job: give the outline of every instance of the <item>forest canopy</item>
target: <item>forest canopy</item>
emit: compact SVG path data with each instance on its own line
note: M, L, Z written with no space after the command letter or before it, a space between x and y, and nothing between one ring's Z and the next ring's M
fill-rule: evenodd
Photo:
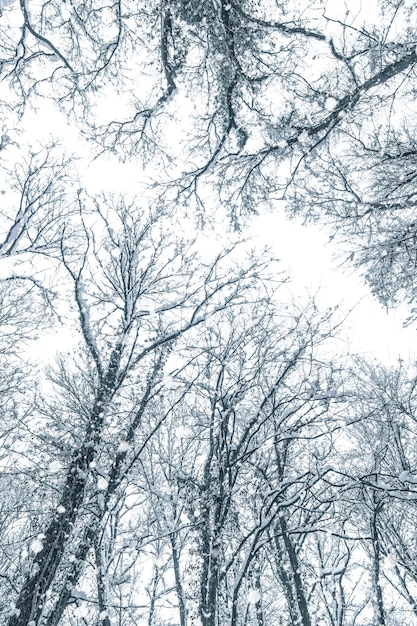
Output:
M416 516L417 455L414 436L417 371L414 362L385 366L341 348L342 313L302 294L289 294L288 278L271 252L248 245L250 216L281 204L289 216L322 226L384 307L406 303L411 325L417 316L417 109L417 9L413 0L331 1L257 0L114 0L0 0L0 266L0 618L6 626L379 626L417 624ZM58 328L69 338L51 361L36 353L37 341ZM131 178L125 185L115 179L125 166ZM92 184L92 167L103 179Z

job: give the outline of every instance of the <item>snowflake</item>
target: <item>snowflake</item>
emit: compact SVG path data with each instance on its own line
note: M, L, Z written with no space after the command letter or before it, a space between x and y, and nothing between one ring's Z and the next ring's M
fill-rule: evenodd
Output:
M330 97L326 99L324 106L326 110L330 112L334 110L337 104L337 100L334 97Z
M248 603L251 604L255 604L259 602L261 598L261 595L259 591L255 589L251 589L248 594Z
M119 453L123 453L128 451L130 446L128 442L126 441L124 441L119 444L117 452L118 451Z
M39 537L38 537L31 542L30 547L31 551L35 554L36 554L40 553L43 549L44 547L43 543Z

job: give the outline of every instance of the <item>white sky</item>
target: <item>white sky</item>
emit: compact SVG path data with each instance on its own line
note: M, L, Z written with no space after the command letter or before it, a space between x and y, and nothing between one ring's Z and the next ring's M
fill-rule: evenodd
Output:
M352 352L363 352L387 363L396 361L399 355L407 362L416 340L416 331L415 327L403 328L402 321L407 315L405 308L387 312L375 299L358 274L354 272L343 271L333 257L337 251L336 247L329 244L325 234L313 225L304 226L300 221L287 219L281 210L261 215L253 220L252 233L263 243L269 245L290 273L295 294L307 289L314 293L319 290L319 299L325 306L340 305L344 313L354 308L347 319L346 332L350 339Z

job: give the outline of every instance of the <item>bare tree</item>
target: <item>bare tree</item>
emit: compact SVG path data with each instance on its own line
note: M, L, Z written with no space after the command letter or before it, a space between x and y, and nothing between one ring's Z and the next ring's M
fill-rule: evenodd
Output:
M351 381L358 386L352 397L351 413L353 420L346 433L350 445L341 453L345 459L343 472L339 478L343 493L340 503L345 510L339 518L343 521L343 534L346 538L351 551L348 570L353 566L357 571L357 592L362 585L364 602L361 612L372 614L375 624L399 623L415 619L415 584L413 560L414 540L409 524L413 525L415 516L414 472L415 462L414 442L415 438L415 370L400 362L397 367L387 368L362 361L357 363ZM357 569L361 562L362 573Z
M380 300L389 306L405 298L415 318L416 256L415 197L416 141L414 123L416 40L412 25L417 9L407 0L376 0L373 16L340 9L340 3L236 0L133 2L0 0L1 164L8 177L0 197L0 388L2 488L0 579L0 614L9 626L55 626L76 621L102 626L158 625L171 619L188 626L199 619L204 626L266 626L274 624L357 626L369 617L380 626L417 615L417 579L412 528L415 518L415 374L401 367L388 371L357 362L350 372L348 408L344 374L332 362L334 327L330 313L285 304L272 293L272 259L245 259L230 245L205 261L198 253L199 238L183 234L182 211L225 215L237 226L267 198L286 200L290 212L327 221ZM136 161L155 178L140 200L87 194L88 172L76 173L73 158L63 156L55 143L39 150L19 145L19 121L47 100L54 102L90 142L95 157ZM26 346L60 314L74 340L74 349L59 356L45 376L37 371Z
M61 403L48 418L49 433L66 421L68 450L52 507L35 544L30 573L22 582L10 624L27 624L48 617L49 624L58 624L76 585L110 499L152 436L173 408L169 405L163 413L153 414L152 409L164 387L163 373L165 363L179 338L243 297L245 292L257 280L260 265L253 260L234 272L228 260L231 250L223 250L209 265L199 262L191 242L182 242L169 232L169 225L161 214L141 212L119 200L112 206L100 199L94 203L92 210L81 213L83 240L62 238L61 249L62 261L73 287L73 299L83 346L72 367L65 367L58 378L57 400L63 392ZM79 197L80 208L87 201ZM93 230L91 220L96 220Z
M146 2L115 3L111 6L98 0L81 4L52 1L28 5L24 2L2 2L0 24L3 34L1 74L9 84L13 103L37 102L39 98L53 98L62 105L68 104L76 119L103 150L119 150L123 156L141 153L165 163L164 182L176 181L182 193L196 192L194 199L206 204L205 184L215 188L234 216L256 208L257 195L285 194L291 180L301 187L309 168L318 163L335 174L340 156L350 176L354 150L376 157L380 163L413 156L413 130L409 120L404 117L405 129L393 121L396 110L409 105L413 96L416 57L414 32L410 28L416 10L405 1L378 0L372 16L320 2L313 7L307 2L237 2L225 0L202 2L160 0L149 9ZM104 93L112 98L111 110L98 115L95 106ZM181 165L174 164L173 157L178 156L178 135L181 143ZM175 144L170 138L175 128Z
M1 560L2 616L8 615L10 593L16 593L20 570L24 571L28 564L28 544L37 532L37 519L43 515L43 499L49 490L46 486L45 474L35 477L30 468L38 469L42 459L34 462L30 455L35 454L33 425L36 397L39 389L36 356L33 352L38 337L57 322L56 293L54 281L45 269L55 265L54 256L58 252L65 220L69 222L72 208L69 194L64 204L63 197L71 180L71 159L62 156L56 146L49 146L42 150L29 152L25 160L3 162L3 184L0 210L2 218L0 238L0 367L1 374L0 405L2 426L0 430L2 475L1 480L2 520ZM28 541L22 539L23 529Z
M320 503L320 491L325 488L322 478L327 472L323 464L308 457L331 432L331 421L341 409L343 401L340 374L332 366L323 364L318 356L324 344L335 332L330 314L319 316L312 305L304 310L282 305L276 296L224 311L220 317L212 320L194 340L188 338L188 351L195 355L181 371L181 380L188 390L143 456L143 470L148 479L143 488L152 501L153 534L165 540L165 552L170 561L165 577L175 585L180 622L187 625L197 620L208 626L216 623L244 624L266 624L276 617L276 585L268 591L267 580L273 577L268 564L269 555L277 561L280 572L284 571L286 559L291 558L296 581L287 582L292 592L298 586L298 599L306 602L292 537L304 537L322 522L329 505L329 498ZM299 617L298 609L290 605L286 611ZM303 623L310 623L305 605ZM286 541L283 555L278 543Z

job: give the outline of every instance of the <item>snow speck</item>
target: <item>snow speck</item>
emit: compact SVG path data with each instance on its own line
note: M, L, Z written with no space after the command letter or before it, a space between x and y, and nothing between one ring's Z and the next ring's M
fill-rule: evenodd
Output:
M117 450L118 453L123 453L128 451L130 447L129 443L126 441L124 441L120 443Z
M255 604L259 602L261 598L261 595L259 591L255 589L251 589L248 594L248 603L251 604Z
M58 514L62 514L66 512L66 510L64 506L60 505L58 505L58 508L57 506L56 510Z
M32 541L30 545L30 549L34 554L38 554L39 553L43 550L44 546L43 543L39 537Z
M277 147L280 149L284 149L289 146L286 140L281 140L277 143Z
M330 97L326 99L324 106L326 110L330 112L334 110L337 104L337 100L334 97Z
M99 477L97 481L97 487L98 489L103 491L107 490L108 486L108 480L102 477Z

